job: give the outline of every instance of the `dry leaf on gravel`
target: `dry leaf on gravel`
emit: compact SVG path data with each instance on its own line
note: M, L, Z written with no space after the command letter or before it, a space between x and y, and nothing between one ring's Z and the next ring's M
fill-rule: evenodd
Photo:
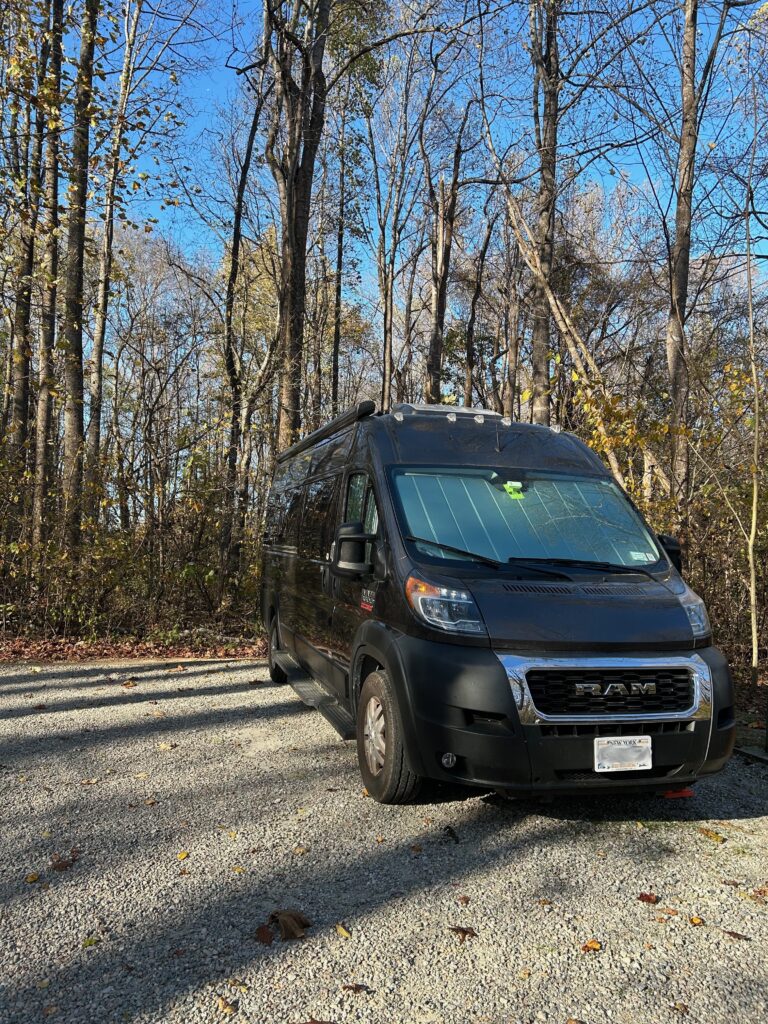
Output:
M81 780L81 785L86 786L94 785L99 783L100 779L96 777L93 778Z
M122 687L127 688L135 688L137 684L134 678L130 678L122 682Z
M351 933L347 926L342 922L337 922L335 926L335 930L340 937L347 939L351 938Z
M463 906L467 906L470 901L470 897L466 895L460 895L456 898L458 903Z
M217 1000L217 1007L220 1012L228 1016L232 1016L237 1012L238 1006L237 1001L230 1002L225 996L219 996Z
M670 907L663 907L659 908L659 912L671 917L678 916L678 910Z
M258 942L264 945L271 945L274 940L274 933L268 924L263 924L258 926L255 933L255 937Z
M171 673L177 673L186 671L186 667L180 664L168 670Z
M157 804L157 800L155 798L149 797L144 800L144 804L149 807L155 806Z
M158 744L158 749L162 751L169 751L177 748L179 744L172 742L162 742Z
M35 872L31 872L26 875L25 880L28 884L33 884L39 881L39 874Z
M739 881L734 879L721 879L721 883L728 886L736 888L741 888L739 887L743 884Z
M751 938L741 933L735 931L724 929L724 933L734 939L738 940L747 941L751 941Z
M239 865L232 866L232 872L236 874L244 874L246 869L243 866Z
M727 842L726 838L715 830L700 826L697 830L705 837L717 843L721 844Z
M673 1004L672 1009L676 1011L682 1015L687 1015L689 1012L689 1008L687 1004L678 1001Z
M597 952L602 950L602 943L593 937L580 947L583 953Z
M32 706L34 710L45 710L48 706L44 703L39 703Z
M637 900L648 904L655 905L659 903L659 897L655 894L647 892L643 892L638 895Z
M354 983L350 984L342 984L342 991L350 992L355 994L364 993L370 993L371 989L365 984Z
M53 870L61 872L65 871L72 867L79 858L79 850L76 848L71 848L69 857L61 855L57 852L53 853L51 860L51 866Z
M269 923L278 925L282 941L301 939L305 937L306 929L311 926L311 922L301 911L293 909L274 910L269 917Z
M477 933L472 927L458 926L449 926L449 930L457 935L459 939L459 944L463 944L468 938L473 938L478 937Z
M423 848L420 844L416 843L411 845L410 852L415 855L419 855L423 852Z
M698 927L704 925L705 923L704 919L697 915L689 916L689 923L694 926Z
M101 939L95 936L90 936L83 940L82 944L82 948L85 949L93 947L97 945L101 942Z
M177 859L181 861L186 860L189 856L189 852L186 850L181 850L177 855Z
M575 1018L569 1017L566 1022L566 1024L584 1024L584 1022L579 1019Z
M298 856L302 856L306 855L309 851L310 847L301 844L297 844L293 849L293 853Z

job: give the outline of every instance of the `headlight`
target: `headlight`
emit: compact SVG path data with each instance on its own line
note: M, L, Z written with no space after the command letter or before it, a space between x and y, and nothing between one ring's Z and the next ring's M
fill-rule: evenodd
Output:
M690 588L686 588L686 593L680 598L681 604L687 615L695 638L705 637L711 633L711 628L706 608L704 603Z
M447 632L478 635L486 633L486 628L477 606L469 591L434 585L411 575L406 581L405 590L408 601L415 613L424 621L433 627Z

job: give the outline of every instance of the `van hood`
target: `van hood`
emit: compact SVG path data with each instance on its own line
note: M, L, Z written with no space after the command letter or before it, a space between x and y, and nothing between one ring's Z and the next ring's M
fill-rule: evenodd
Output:
M605 580L598 576L574 581L507 580L481 579L466 580L485 621L492 646L524 650L602 650L606 651L655 649L691 649L695 642L688 617L677 596L663 583L644 578Z

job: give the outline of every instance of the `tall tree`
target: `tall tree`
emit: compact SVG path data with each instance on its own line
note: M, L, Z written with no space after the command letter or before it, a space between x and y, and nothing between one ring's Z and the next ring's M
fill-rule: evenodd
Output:
M64 517L63 522L65 544L72 555L77 552L80 542L82 517L84 428L83 401L83 293L86 219L95 45L101 0L85 0L81 31L80 51L76 74L68 198L68 220L67 255L64 285L63 330L65 384L63 478Z

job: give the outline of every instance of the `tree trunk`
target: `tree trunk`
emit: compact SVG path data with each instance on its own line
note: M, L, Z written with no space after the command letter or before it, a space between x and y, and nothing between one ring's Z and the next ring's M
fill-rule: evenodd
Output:
M545 0L531 3L530 13L531 56L534 69L533 111L539 167L538 212L535 228L535 242L542 271L548 283L551 279L553 263L556 186L560 75L558 33L559 0ZM550 313L544 282L535 281L532 302L532 418L534 423L550 425L550 381L549 377ZM540 108L540 96L543 92L543 104Z
M670 255L669 271L670 304L666 334L666 350L671 402L671 477L679 527L684 519L688 487L688 446L685 434L687 417L688 375L685 340L685 326L688 296L695 159L698 136L698 98L696 84L696 57L698 0L685 0L685 18L681 72L682 123L677 165L677 190L675 220L675 236Z
M341 342L342 293L344 250L346 195L346 149L345 144L346 122L346 104L343 104L341 115L339 146L339 208L336 237L336 254L334 304L334 316L331 376L331 409L333 418L339 413L338 393L339 377L339 358ZM347 101L350 94L347 89Z
M484 237L477 258L477 262L475 270L475 279L466 330L466 355L464 397L464 406L471 409L473 402L473 374L475 363L475 328L477 313L477 308L482 291L482 285L485 262L495 223L495 218L489 218L487 222Z
M86 438L85 465L85 509L90 520L96 523L99 507L99 469L103 391L103 354L106 331L113 256L115 202L118 180L122 165L122 150L125 133L125 114L133 83L136 38L144 0L136 0L125 40L117 106L109 155L104 205L104 218L94 319L94 333L89 378L89 421Z
M51 470L50 452L52 408L51 389L54 382L53 354L56 335L56 311L58 286L59 176L59 127L62 54L63 12L64 0L51 0L51 57L49 77L53 106L48 118L52 122L46 142L44 207L45 213L45 238L39 354L37 412L35 424L35 468L32 523L32 544L37 551L41 547L45 534L45 522Z
M85 236L93 70L94 66L95 37L101 0L85 0L80 52L75 88L69 197L67 256L64 303L64 374L66 387L63 472L64 524L64 541L69 552L74 555L79 549L81 527L83 483L83 292Z

